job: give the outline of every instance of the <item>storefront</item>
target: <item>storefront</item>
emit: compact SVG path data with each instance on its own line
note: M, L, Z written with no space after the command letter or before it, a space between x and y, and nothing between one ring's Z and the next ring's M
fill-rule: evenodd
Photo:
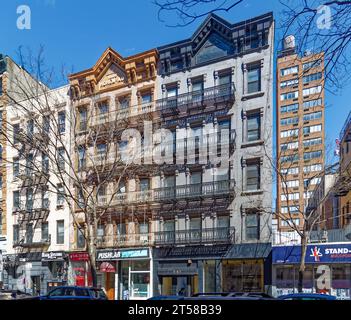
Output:
M270 244L244 244L240 245L220 245L159 248L154 250L154 269L155 279L154 290L155 294L170 295L182 294L188 296L201 292L240 291L260 291L269 292L271 280L271 248Z
M336 296L340 299L351 299L351 243L324 243L322 244L314 244L308 245L305 259L306 265L303 281L303 292L315 293L317 292L328 293ZM277 246L272 249L273 271L273 283L275 295L279 295L297 292L298 282L298 273L300 261L301 246Z
M23 253L16 255L8 255L4 257L4 285L7 289L14 290L18 290L29 293L33 295L44 295L54 286L67 284L67 258L64 252L39 252Z
M97 254L98 270L98 284L105 289L109 299L126 300L130 299L135 300L147 299L152 296L152 272L151 274L152 264L150 250L149 248L144 248L140 249L130 249L122 250L114 249L98 250Z
M48 268L49 272L48 276L45 280L47 289L47 293L48 292L57 286L64 285L67 283L68 270L68 266L67 255L62 251L57 251L53 252L42 252L42 266Z
M69 254L69 282L71 285L84 286L92 286L92 279L89 261L89 256L87 252L75 252Z

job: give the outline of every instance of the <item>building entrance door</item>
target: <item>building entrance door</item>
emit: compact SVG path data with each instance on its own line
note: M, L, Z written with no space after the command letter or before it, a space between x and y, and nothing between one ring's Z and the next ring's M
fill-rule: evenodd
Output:
M179 295L190 296L198 292L198 275L190 275L188 276L163 276L161 281L162 285L162 295Z
M40 276L31 276L32 286L32 290L33 296L39 296L41 294L40 281Z
M115 300L115 273L109 272L107 273L106 274L106 293L109 300Z

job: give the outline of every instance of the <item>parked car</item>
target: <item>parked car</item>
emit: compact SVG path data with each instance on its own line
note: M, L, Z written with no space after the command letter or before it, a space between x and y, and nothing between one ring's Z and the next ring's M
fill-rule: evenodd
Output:
M148 300L184 300L185 297L184 296L176 295L168 295L170 296L164 295L159 295L161 296L157 296L149 298Z
M294 293L296 294L291 294L279 296L278 299L281 300L336 300L336 297L331 295L326 294L308 293Z
M96 288L90 287L68 286L59 286L52 290L46 295L35 297L31 299L38 300L108 300L108 299L103 289Z
M257 292L221 292L217 293L199 293L194 295L190 297L187 297L186 300L275 300L275 298L265 293Z
M32 297L29 293L25 293L21 291L17 290L0 290L0 300L9 300L24 299Z
M212 293L199 293L192 295L194 296L187 297L179 295L177 296L173 295L167 296L156 296L149 299L150 300L272 300L276 298L264 293L259 293L251 292L253 293L231 292L214 292Z

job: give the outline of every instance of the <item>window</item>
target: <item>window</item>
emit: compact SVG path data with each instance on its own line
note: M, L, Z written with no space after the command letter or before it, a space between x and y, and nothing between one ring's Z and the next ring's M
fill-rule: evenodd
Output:
M84 147L80 146L79 148L78 146L78 170L84 170L86 165L86 160L85 153L86 151Z
M311 100L303 102L303 108L306 109L312 108L314 107L321 106L322 104L322 100L320 97L319 99Z
M43 190L42 193L42 208L45 209L49 209L49 201L48 192L45 190Z
M281 138L297 137L299 132L299 129L293 129L291 130L281 131Z
M293 92L290 92L282 94L281 95L280 100L282 101L287 100L294 99L298 98L299 94L299 92L297 91Z
M321 179L321 178L316 177L318 178L308 179L304 179L304 187L307 188L312 185L316 185L320 183Z
M192 80L192 102L201 102L203 97L203 93L204 85L202 77L201 79L198 79Z
M258 213L254 211L248 211L246 214L245 220L246 232L246 239L249 240L259 240L260 236L260 225L259 227L260 218L259 213Z
M289 117L291 118L287 118L281 119L280 123L282 126L296 124L299 122L299 118L297 117Z
M297 103L293 104L287 105L286 106L282 106L280 109L281 113L286 113L291 112L298 111L299 107L299 104Z
M26 242L27 244L31 244L33 241L33 224L28 224L26 228Z
M282 207L281 208L281 213L286 214L291 213L289 214L294 214L299 213L299 206L284 206Z
M320 171L322 170L322 164L316 164L314 165L304 166L303 171L305 173Z
M14 158L13 161L13 175L14 177L18 177L20 169L19 158Z
M317 60L303 64L303 70L305 71L310 69L313 68L321 66L321 60L319 60L321 59Z
M58 157L57 159L58 169L61 171L65 169L65 149L63 148L59 148L58 151Z
M260 161L258 160L249 160L251 161L247 161L246 172L246 190L249 191L256 190L260 190Z
M150 93L145 93L141 95L141 103L144 104L150 103L152 101L152 97Z
M85 248L85 240L84 233L83 229L77 229L77 247L80 248Z
M284 81L280 83L280 87L283 89L289 87L294 86L299 84L299 79L294 79L292 80Z
M34 120L29 120L27 123L27 136L30 137L33 135L34 131Z
M298 149L299 144L296 140L296 142L287 143L285 144L281 144L281 151L296 149Z
M97 237L101 238L104 237L105 233L105 229L104 225L98 225L97 230Z
M192 172L190 176L190 180L189 183L193 185L196 184L201 184L202 180L202 173L200 172Z
M59 132L60 134L65 133L65 127L66 115L64 111L58 113L58 120Z
M32 188L28 188L26 191L26 210L28 211L32 211L33 209L33 190Z
M29 176L32 174L34 165L33 160L33 154L29 154L27 157L26 162L26 175Z
M19 137L20 131L20 125L18 124L14 124L13 127L13 140L14 144L18 143L20 142L19 138L21 137Z
M247 81L248 81L247 93L252 93L261 91L261 67L259 66L249 66L248 69L247 77L248 77Z
M167 86L166 88L167 98L169 98L176 97L178 94L178 86L176 85L170 85L172 86Z
M284 220L281 220L281 226L284 227L294 227L294 225L299 226L300 224L300 219L298 218L294 219Z
M304 160L309 160L317 158L320 158L322 155L322 151L314 151L312 152L305 152L304 155Z
M314 138L316 139L312 139L304 140L303 143L304 147L308 147L316 145L322 144L322 138Z
M130 98L127 96L123 96L125 97L120 97L118 100L119 109L125 110L129 108L130 104Z
M96 148L97 154L100 157L105 157L107 152L107 145L104 143L99 143L101 144L97 144Z
M303 90L303 96L305 97L313 94L317 94L321 92L322 91L322 87L321 85L319 86L308 88Z
M47 242L49 239L49 226L48 222L42 222L41 227L41 239L43 242Z
M60 183L57 187L57 206L63 206L64 202L64 188Z
M294 200L299 200L299 193L291 193L287 194L281 194L281 201Z
M299 168L297 167L292 167L294 168L289 168L281 169L281 174L288 175L295 175L299 173Z
M315 112L307 114L304 115L303 120L305 121L309 121L319 119L322 117L322 113L320 110L319 112Z
M48 173L49 171L49 158L47 154L43 153L42 156L42 170L44 173Z
M150 190L150 180L148 179L140 179L140 191L146 191Z
M13 207L16 211L16 209L20 209L20 195L19 191L14 191L13 194Z
M280 162L283 163L290 162L294 162L299 160L299 155L297 154L292 154L294 155L283 156L280 158Z
M321 72L317 72L319 73L310 74L303 77L303 84L308 83L312 81L316 81L322 79L322 74Z
M247 117L247 141L250 141L248 142L259 140L261 137L261 118L260 113L257 113L253 114L249 114Z
M18 243L19 241L19 225L13 225L13 241L14 243Z
M58 220L57 223L57 231L56 240L56 244L64 244L64 220Z
M45 133L49 133L50 129L50 120L49 116L43 116L43 130Z
M292 188L299 187L299 180L292 180L288 181L285 181L281 182L282 187L285 188Z
M87 128L87 109L86 107L83 107L79 108L79 130L81 131L85 131Z
M312 133L319 132L322 130L322 125L314 125L316 126L312 126L304 127L303 129L303 133L304 135Z
M299 66L292 66L294 67L284 68L286 69L281 69L281 76L286 76L292 74L298 73L299 68L297 67Z

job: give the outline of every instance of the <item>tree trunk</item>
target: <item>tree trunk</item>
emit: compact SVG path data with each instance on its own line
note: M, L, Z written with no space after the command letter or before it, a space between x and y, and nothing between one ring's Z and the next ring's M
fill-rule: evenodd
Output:
M97 274L96 257L96 250L94 245L90 245L88 250L89 254L90 264L90 269L92 280L92 285L93 287L97 287Z
M301 248L300 263L298 275L298 292L301 293L302 293L303 288L303 284L305 268L305 260L307 248L307 238L305 234L301 237Z

